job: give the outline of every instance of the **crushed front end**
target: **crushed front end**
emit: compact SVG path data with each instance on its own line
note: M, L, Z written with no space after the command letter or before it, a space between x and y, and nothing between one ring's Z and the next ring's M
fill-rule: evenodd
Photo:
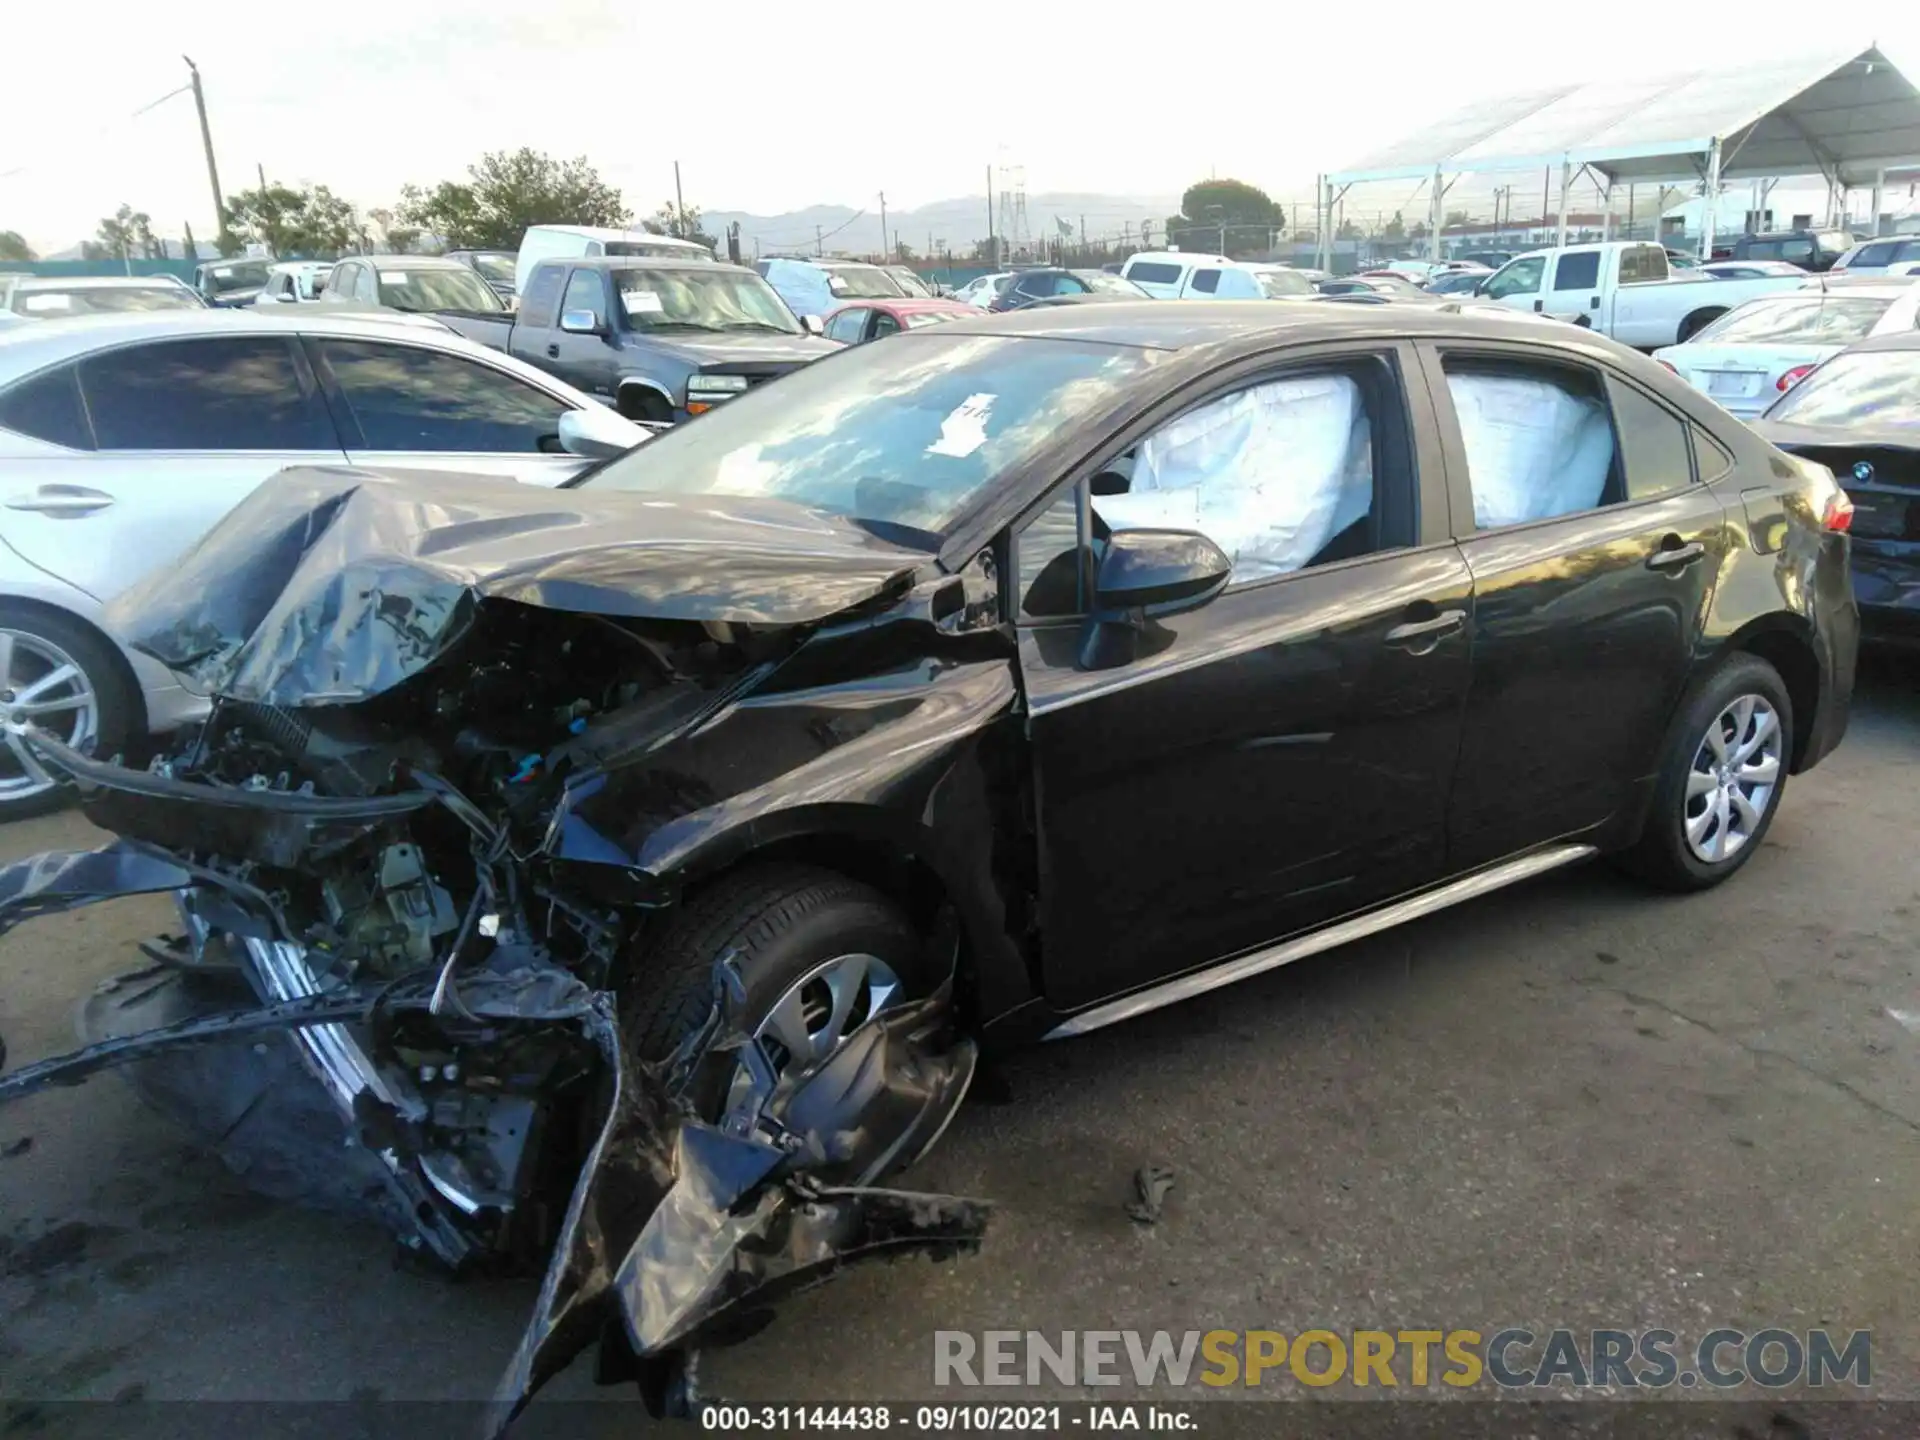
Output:
M467 576L434 591L362 590L359 609L253 610L244 645L226 643L234 625L173 624L174 664L195 644L231 679L204 725L142 771L77 753L27 726L20 737L80 790L87 817L119 838L100 850L42 857L0 870L0 932L34 915L135 893L173 893L179 929L143 947L145 963L86 1003L81 1050L0 1073L0 1103L114 1067L268 1194L376 1216L410 1252L456 1273L545 1273L538 1309L502 1383L493 1421L502 1429L540 1383L597 1340L603 1376L636 1378L663 1404L684 1356L725 1329L733 1312L865 1255L977 1245L986 1213L976 1202L873 1188L930 1146L956 1111L974 1070L975 1046L955 1029L952 987L870 1017L818 1064L779 1067L741 1018L741 988L724 955L714 965L711 1012L667 1054L638 1055L622 1023L623 998L645 982L647 918L674 901L671 884L637 866L580 862L576 799L726 714L796 652L808 626L582 613L488 594ZM357 682L326 695L311 657L373 656ZM703 795L655 797L665 814L698 811ZM337 520L338 506L302 538L306 554ZM283 573L267 589L284 599L295 586Z

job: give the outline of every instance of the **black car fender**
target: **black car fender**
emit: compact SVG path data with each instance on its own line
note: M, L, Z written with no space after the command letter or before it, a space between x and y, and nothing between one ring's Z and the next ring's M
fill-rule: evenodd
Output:
M633 764L608 769L568 788L549 831L548 855L563 867L613 866L627 872L643 902L669 903L676 894L751 859L804 857L890 890L914 911L951 904L965 939L974 1006L986 1020L1028 1001L1036 991L1025 943L1033 856L1018 801L1025 776L1013 715L1019 694L1011 656L959 662L921 658L883 674L777 693L754 694L724 709L696 731Z

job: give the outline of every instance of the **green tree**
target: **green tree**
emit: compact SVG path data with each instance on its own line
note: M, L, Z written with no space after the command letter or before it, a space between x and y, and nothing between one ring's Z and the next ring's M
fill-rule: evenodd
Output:
M467 181L443 181L428 191L416 186L405 187L395 216L402 224L424 231L453 248L515 248L527 226L545 223L614 226L628 225L632 219L618 190L606 183L582 156L564 162L527 147L513 152L489 152L469 168Z
M1402 213L1397 210L1392 217L1381 229L1379 238L1390 243L1397 242L1406 239L1406 228Z
M1181 213L1166 220L1168 236L1177 240L1179 232L1215 230L1216 236L1224 225L1229 243L1238 241L1244 249L1257 234L1258 248L1265 248L1270 228L1285 224L1284 210L1258 187L1233 179L1212 179L1190 186L1182 196Z
M149 216L123 203L113 216L104 218L99 222L95 249L98 253L87 258L112 258L126 260L138 254L151 259L155 242ZM83 244L83 255L88 248Z
M1461 209L1447 211L1443 223L1443 228L1450 229L1470 225L1472 217L1469 211Z
M717 244L715 238L703 231L702 224L702 212L699 206L676 206L675 202L667 201L643 225L652 233L692 240L712 248Z
M271 184L230 195L226 209L224 229L246 231L277 256L297 253L307 255L336 255L351 246L358 230L352 206L322 184L308 188Z
M421 235L421 231L416 227L401 223L392 209L377 208L369 211L368 215L378 227L380 245L386 252L396 254L411 254Z
M36 256L32 249L18 232L10 231L0 231L0 260L25 262L34 260Z
M905 239L896 238L893 250L893 262L903 265L912 265L918 257L916 253Z

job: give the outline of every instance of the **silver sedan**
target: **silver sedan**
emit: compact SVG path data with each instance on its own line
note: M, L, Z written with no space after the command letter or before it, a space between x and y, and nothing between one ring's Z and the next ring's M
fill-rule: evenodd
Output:
M648 433L555 378L432 324L325 314L319 306L284 313L198 309L149 315L55 321L0 329L0 792L0 820L38 813L60 803L55 784L19 741L20 726L31 722L79 748L109 754L198 717L206 705L168 670L110 635L102 624L106 603L147 574L173 563L266 477L288 466L354 464L383 469L448 469L543 485L559 484L595 457L637 444Z

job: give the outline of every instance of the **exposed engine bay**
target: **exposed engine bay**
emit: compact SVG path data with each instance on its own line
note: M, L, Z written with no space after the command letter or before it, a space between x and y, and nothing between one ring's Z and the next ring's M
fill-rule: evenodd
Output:
M378 1216L408 1250L455 1273L545 1273L539 1306L500 1389L494 1428L502 1430L539 1384L597 1339L602 1378L636 1378L658 1410L685 1400L686 1356L726 1335L732 1316L863 1255L914 1249L944 1254L978 1245L987 1214L980 1202L873 1188L931 1146L957 1108L975 1069L975 1044L955 1030L950 937L944 984L864 1018L831 1053L801 1065L743 1019L744 986L728 955L714 959L708 1013L666 1050L639 1054L623 1011L647 992L650 924L675 898L671 886L628 860L632 839L712 804L712 788L647 758L712 724L797 653L809 626L571 611L486 593L467 573L439 607L369 588L358 611L272 613L243 597L210 624L202 598L151 607L156 651L185 672L210 668L217 696L209 719L142 771L77 753L28 726L27 742L80 789L89 819L120 837L100 850L43 856L0 871L0 932L35 914L133 893L174 893L180 929L143 947L150 963L87 1004L81 1051L0 1074L0 1102L119 1067L146 1098L196 1131L268 1193ZM285 599L339 520L344 503L324 486L333 508L282 552L264 590ZM339 699L314 681L313 655L353 652L382 652ZM824 754L871 721L820 734ZM608 775L640 775L610 799Z

